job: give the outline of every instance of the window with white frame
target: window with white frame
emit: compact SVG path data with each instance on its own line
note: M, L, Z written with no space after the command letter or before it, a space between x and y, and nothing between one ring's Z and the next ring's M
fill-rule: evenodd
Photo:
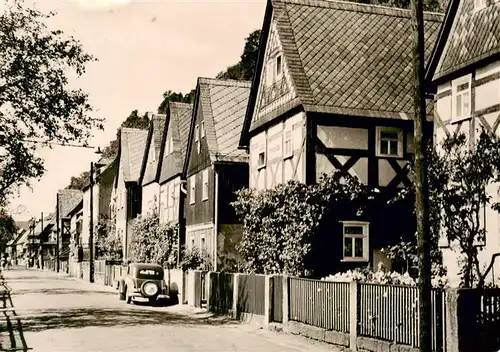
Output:
M377 127L377 156L403 157L403 134L402 129L397 128L385 127Z
M200 150L200 146L199 131L199 127L197 124L195 127L195 142L197 147L197 151L199 154Z
M205 137L205 126L204 121L201 121L201 129L200 134L201 132L201 138Z
M369 261L369 223L365 222L351 221L342 221L343 229L343 261Z
M284 158L288 158L293 156L293 149L292 134L292 130L290 127L286 127L284 131L284 147L283 145L284 155L283 153Z
M200 247L201 250L206 250L206 246L205 235L201 235L201 247L200 245L201 249Z
M203 186L202 191L203 195L202 199L205 200L209 199L208 198L208 192L209 184L208 180L209 178L208 169L204 169L203 172L202 176L203 178Z
M261 168L266 166L266 155L265 151L260 151L258 155L257 165L260 169Z
M189 181L190 187L190 194L189 196L190 204L194 204L195 202L195 185L196 187L195 179L195 175L194 175L190 177L190 183Z
M471 75L468 75L452 81L452 121L457 121L471 117Z

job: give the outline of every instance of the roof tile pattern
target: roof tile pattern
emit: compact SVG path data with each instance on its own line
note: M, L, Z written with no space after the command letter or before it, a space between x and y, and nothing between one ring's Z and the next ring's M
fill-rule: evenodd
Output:
M244 82L228 80L220 80L204 78L200 78L200 101L203 112L203 116L206 121L205 125L207 140L209 151L213 161L236 162L247 162L247 157L246 152L238 148L239 139L241 134L251 86L251 82Z
M124 182L137 182L139 178L148 135L148 131L139 129L129 128L121 128L121 158L120 163L122 163Z
M461 0L457 10L451 30L448 36L446 45L442 54L434 75L434 79L450 74L459 69L472 64L486 57L500 52L500 3L491 1L487 7L478 11L474 12L474 0Z
M65 217L77 206L78 206L83 199L83 193L79 190L68 189L58 190L59 204L59 218Z
M150 160L146 160L145 171L143 180L143 184L149 183L155 180L157 173L158 163L161 149L162 145L163 136L165 129L166 115L160 114L154 114L151 119L152 134L150 143L147 147L149 152L146 154L146 158L149 158L150 153L155 156L154 161L149 164Z
M371 5L334 1L300 0L273 0L276 21L285 56L295 85L303 105L315 105L314 111L328 110L333 107L358 115L363 112L393 112L395 117L401 112L408 113L413 112L412 85L412 53L413 43L410 11ZM437 14L425 13L426 57L428 57L436 40L443 17Z
M163 152L163 158L161 166L159 181L161 184L171 178L172 176L181 174L183 165L185 160L189 134L190 121L192 116L193 104L174 102L170 102L168 108L168 125L166 129L166 135L164 139ZM166 144L169 143L166 137L174 139L172 140L174 153L169 154L165 153Z

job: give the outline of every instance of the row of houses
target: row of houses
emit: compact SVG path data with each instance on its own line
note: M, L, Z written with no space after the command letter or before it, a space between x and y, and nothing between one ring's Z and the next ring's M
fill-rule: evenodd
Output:
M410 10L339 1L305 0L270 0L265 11L255 75L252 82L198 78L194 104L170 103L165 115L153 114L149 130L122 128L117 160L101 160L96 175L94 225L100 217L116 213L116 230L124 244L124 258L130 257L129 246L133 236L131 222L139 215L157 208L162 222L172 221L180 225L180 241L189 249L196 247L204 249L211 255L215 266L222 264L224 258L237 258L236 246L242 234L242 226L230 204L235 198L234 191L246 187L264 190L289 180L296 180L309 184L317 182L321 174L339 170L358 177L364 184L378 188L388 197L410 183L409 162L413 154L413 75L412 60L413 36ZM438 142L448 133L465 130L473 140L479 124L496 133L499 124L500 98L500 45L499 6L497 2L465 0L450 0L446 14L425 13L425 55L427 63L427 128ZM348 211L338 216L315 250L316 266L323 275L361 265L376 267L382 262L388 268L391 264L380 249L404 239L413 240L416 228L411 202L391 206L383 202L372 211L360 217ZM56 226L53 217L44 229L61 227L61 244L64 249L74 231L81 231L81 243L88 243L90 191L83 192L64 190L59 191L60 224ZM488 233L481 259L486 263L500 248L498 214L486 210L484 220ZM443 249L450 276L458 276L457 262L445 242Z

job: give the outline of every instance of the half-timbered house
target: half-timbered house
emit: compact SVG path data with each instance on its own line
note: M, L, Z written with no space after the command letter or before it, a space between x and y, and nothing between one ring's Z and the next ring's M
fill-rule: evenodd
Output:
M443 141L447 135L462 132L467 136L472 147L481 127L495 134L500 135L500 55L500 20L500 3L486 0L451 0L449 4L444 22L426 72L426 78L431 94L434 94L435 103L434 118L435 123L434 136L436 143ZM476 244L482 247L479 256L481 266L490 264L493 254L500 252L500 218L497 212L487 207L483 212L481 221L487 232L485 240ZM444 237L439 241L443 251L443 263L447 266L449 279L452 284L459 284L459 267L456 253ZM499 201L498 184L493 184L486 187L487 193L493 197L493 201ZM487 280L500 279L500 261L497 260Z
M142 214L146 214L153 211L153 209L159 210L160 202L160 185L158 182L158 168L160 161L160 156L166 120L166 115L162 114L152 114L151 119L142 167L141 168L141 173L139 182L142 188Z
M361 218L349 211L336 217L311 251L311 267L318 276L363 265L377 267L380 262L390 266L381 249L400 240L414 238L415 226L410 199L406 204L388 205L383 199L391 196L397 189L410 184L409 161L413 153L412 42L411 14L408 10L364 4L335 1L271 0L267 6L260 41L260 50L239 147L249 150L249 187L263 190L292 179L310 184L317 182L323 173L328 174L338 170L358 177L361 182L382 191L379 205ZM430 53L442 20L442 15L425 13L426 54Z
M117 158L118 162L114 185L112 205L115 213L117 234L123 241L123 256L124 260L129 259L129 248L132 237L131 229L132 221L141 213L142 197L142 189L139 183L138 183L148 135L148 131L144 130L129 128L121 128L118 154Z
M230 204L235 198L234 191L248 186L248 157L245 151L237 148L250 91L250 83L228 80L220 80L205 78L198 78L187 146L187 154L183 168L183 176L187 181L187 194L184 211L186 224L186 245L189 250L195 247L207 251L216 266L222 264L227 260L236 259L237 252L235 248L242 236L242 226Z

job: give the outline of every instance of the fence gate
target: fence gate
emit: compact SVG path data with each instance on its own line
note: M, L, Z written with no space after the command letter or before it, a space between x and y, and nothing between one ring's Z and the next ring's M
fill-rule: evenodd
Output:
M271 315L273 323L274 322L282 323L283 317L283 276L277 275L272 278L273 282L272 301L271 307L272 311Z

